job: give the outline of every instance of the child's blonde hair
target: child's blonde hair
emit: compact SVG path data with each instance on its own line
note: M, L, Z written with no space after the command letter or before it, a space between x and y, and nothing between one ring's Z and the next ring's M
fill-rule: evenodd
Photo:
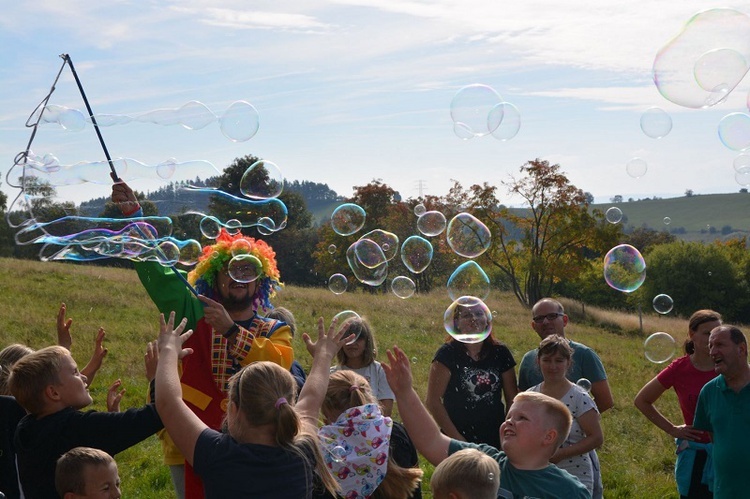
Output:
M20 405L31 414L40 414L45 408L44 392L49 385L57 384L64 359L70 356L68 350L60 346L49 346L29 354L22 358L13 366L8 383L10 391Z
M282 307L276 307L267 313L266 314L266 318L280 320L287 324L290 329L292 337L294 337L296 333L296 321L294 316L291 311L286 308Z
M246 430L246 422L252 422L253 427L271 425L275 428L276 443L281 447L293 452L302 458L312 484L313 468L320 477L325 487L334 494L338 489L337 483L326 468L318 444L317 434L306 431L294 406L297 396L297 385L291 373L277 364L267 361L259 361L245 367L229 379L229 399L244 417L237 422L239 435L231 435L237 439Z
M553 429L557 430L557 441L554 450L556 450L565 440L569 434L572 423L572 416L568 408L559 400L539 392L524 391L517 394L512 402L528 402L539 406L544 409L544 413L547 417Z
M11 344L0 351L0 395L11 395L8 384L10 371L17 361L34 351L33 349L21 344Z
M377 356L377 348L372 328L366 318L354 318L345 322L347 329L345 335L353 334L357 335L357 339L363 338L365 341L363 356L363 365L367 366L373 363ZM348 359L343 347L341 348L336 355L338 366L345 366Z
M110 455L103 451L98 449L86 447L76 447L62 455L57 461L55 473L55 487L60 497L62 497L67 493L73 493L77 495L84 495L86 487L85 476L85 468L88 466L108 466L116 462Z
M440 463L434 470L430 484L430 489L435 497L446 497L448 493L453 493L464 499L496 499L500 481L500 471L499 464L488 455L476 449L468 448L454 453Z
M325 398L322 405L323 412L340 414L352 407L357 407L367 404L377 404L378 402L365 378L353 371L347 370L341 370L331 374ZM378 486L370 497L374 499L408 499L418 486L423 474L422 470L418 468L404 468L400 466L393 460L392 452L389 452L387 471L383 480Z

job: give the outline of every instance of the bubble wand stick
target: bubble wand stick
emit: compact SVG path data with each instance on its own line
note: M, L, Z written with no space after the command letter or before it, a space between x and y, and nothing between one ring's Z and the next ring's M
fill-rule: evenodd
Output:
M117 174L114 165L102 136L100 129L85 93L84 89L75 69L69 54L61 54L60 56L70 68L75 80L91 121L96 132L97 136L106 158L110 167L110 176L115 183L122 181ZM177 277L182 280L189 290L197 297L200 295L194 288L180 272L176 269L174 265L169 266ZM136 225L136 228L141 236L148 240L147 235L143 232L141 228ZM157 246L156 248L160 255L165 256Z

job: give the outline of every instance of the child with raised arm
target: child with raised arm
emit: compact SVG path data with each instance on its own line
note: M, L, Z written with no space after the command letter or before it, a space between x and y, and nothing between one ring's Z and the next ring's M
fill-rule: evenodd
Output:
M500 469L498 463L488 455L476 449L467 448L459 451L446 458L436 467L431 477L430 486L434 499L495 499L498 493L500 480Z
M55 467L58 458L70 449L81 446L97 448L114 455L140 442L160 429L162 424L153 404L123 412L113 412L79 411L92 403L85 375L81 374L67 349L53 345L27 355L14 365L9 382L10 389L17 401L28 413L18 424L15 437L19 476L25 497L29 499L56 497L55 480Z
M335 323L325 332L322 318L318 320L319 339L314 344L306 333L303 338L314 359L310 373L296 404L296 382L288 370L272 362L260 361L247 365L231 378L228 392L226 424L228 433L220 433L208 427L183 402L178 374L178 361L193 351L182 346L192 333L192 329L182 335L186 322L184 318L175 329L173 312L166 323L163 316L158 340L160 360L156 380L157 406L168 432L187 461L201 478L207 498L247 497L247 496L297 499L310 497L313 490L313 476L316 472L327 489L335 493L339 488L326 468L319 450L316 425L328 382L330 364L334 355L350 337L335 329Z
M117 465L113 458L108 454L98 449L86 447L77 447L65 453L58 459L56 467L55 483L60 499L117 499L121 497L120 480Z
M450 455L466 448L476 448L496 460L501 472L499 497L519 497L584 499L592 497L585 486L567 472L550 463L549 460L568 434L571 424L571 415L563 403L542 393L524 392L517 395L500 428L501 450L485 444L473 444L452 439L443 434L423 404L413 387L410 361L401 349L395 346L393 352L387 351L389 362L383 364L388 381L395 394L400 414L411 438L420 453L433 464L437 465Z

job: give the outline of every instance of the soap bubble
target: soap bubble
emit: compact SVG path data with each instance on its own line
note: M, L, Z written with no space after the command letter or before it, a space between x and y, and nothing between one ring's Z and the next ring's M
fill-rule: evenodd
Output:
M453 128L454 134L459 138L465 141L474 138L475 135L469 127L463 123L455 122Z
M651 107L644 112L640 119L640 126L645 135L649 137L658 139L668 135L672 128L672 120L669 114L662 109L657 107Z
M259 128L259 116L257 111L253 105L244 101L236 101L226 110L219 120L220 128L222 132L226 137L235 142L243 142L248 140L256 134Z
M283 192L284 180L279 168L275 163L263 160L259 160L246 169L240 181L240 190L244 196L253 199L261 200L275 198Z
M401 259L408 270L414 273L422 273L432 261L433 251L433 247L429 241L419 236L411 236L404 241L401 250Z
M335 244L330 244L327 249L327 250L329 254L333 254L335 253L337 248Z
M401 276L396 276L391 282L391 290L393 294L400 298L405 299L410 298L414 293L416 289L415 283L409 277Z
M415 205L413 212L418 217L420 217L427 211L425 206L421 203Z
M445 230L446 226L446 218L440 211L427 211L418 218L417 225L419 232L428 237L437 236Z
M398 251L399 243L399 239L397 235L393 233L380 229L375 229L360 237L360 240L369 240L380 246L384 255L386 260L390 261L395 257Z
M446 310L444 314L444 327L451 337L463 343L478 343L484 341L490 334L492 327L491 313L485 303L478 298L470 296L463 296L454 301Z
M199 226L201 232L203 236L209 239L215 239L220 235L221 224L217 218L210 216L206 216L201 219Z
M348 328L351 322L355 320L361 320L360 316L355 311L349 310L345 310L335 315L331 322L336 321L336 329L340 330L344 327ZM361 333L361 330L354 334L355 335L353 339L345 344L353 344L359 337ZM348 333L344 333L344 337L348 336Z
M622 220L623 216L621 209L617 207L611 207L606 211L605 216L607 221L612 224L617 224Z
M362 238L354 243L354 252L358 262L369 269L375 268L386 262L386 257L380 245L369 239L364 239Z
M341 446L334 446L329 452L331 456L332 462L340 463L344 462L347 453L345 448Z
M628 161L626 165L626 171L628 175L634 178L639 178L645 175L647 171L648 167L646 161L639 157L635 157Z
M652 303L653 307L656 312L660 314L667 314L672 311L674 305L672 299L669 295L663 294L659 294L654 297Z
M664 217L663 222L665 225L669 225L671 222L672 221L670 217L666 216L668 217Z
M66 109L60 113L58 117L60 125L65 129L71 131L79 131L84 129L86 124L86 119L80 111L76 109Z
M344 293L347 289L348 285L348 280L344 275L339 273L335 273L329 277L328 283L328 287L330 291L337 295Z
M365 210L353 203L346 203L337 207L333 212L331 216L331 226L336 233L343 236L351 235L361 230L365 223L366 215Z
M583 390L590 393L592 385L591 381L585 378L580 378L576 383L577 386Z
M719 137L724 146L735 151L747 150L750 146L750 114L735 112L724 116L719 123L718 130Z
M750 168L750 154L746 153L740 153L733 161L733 166L735 170L739 172L746 169L746 168Z
M416 356L415 356L411 358L411 363L414 364L418 362L418 360Z
M508 102L502 102L493 107L490 112L488 119L488 128L493 131L491 133L493 137L501 141L506 141L510 140L516 136L520 130L521 122L520 112L516 106Z
M459 90L454 97L451 103L450 110L451 117L455 125L462 125L465 129L468 138L472 136L485 136L494 130L489 128L489 123L488 119L490 111L498 104L502 102L501 96L493 89L487 85L477 84L473 84L464 87Z
M637 290L643 283L646 277L646 264L642 256L638 250L632 246L627 244L621 244L613 248L605 255L604 262L604 277L608 285L614 289L627 293Z
M676 347L674 338L666 332L657 332L650 335L644 342L644 350L646 358L653 363L663 363L668 361L674 356Z
M231 259L227 268L229 276L237 282L246 283L255 281L262 273L262 263L257 257L251 254L239 254Z
M204 104L198 101L189 101L189 102L180 107L177 112L179 121L184 128L191 130L196 130L204 128L208 125L216 120L216 117L210 109Z
M747 167L735 172L735 180L739 185L744 186L750 186L750 167Z
M462 296L472 296L477 297L482 300L486 299L490 291L490 282L487 275L478 263L472 260L462 264L456 268L449 278L447 284L448 293L451 299L455 300Z
M454 252L461 256L468 258L475 258L482 254L490 247L491 241L491 234L488 228L482 222L472 215L464 212L457 215L449 222L446 234L446 238L449 245Z
M362 264L357 257L356 252L357 242L351 244L347 250L346 255L347 263L357 279L364 284L371 286L378 286L382 284L387 277L388 271L388 262L386 261L375 267L369 268Z

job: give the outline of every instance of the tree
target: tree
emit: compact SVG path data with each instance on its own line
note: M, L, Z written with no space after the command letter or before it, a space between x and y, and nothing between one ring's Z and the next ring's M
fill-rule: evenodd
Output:
M623 200L623 196L618 194L611 198L610 199L611 202L616 203L621 203Z
M658 245L672 242L676 240L676 237L665 230L659 231L645 227L640 227L635 229L624 237L622 241L635 247L643 254L647 252L653 247Z
M686 197L692 197L694 195L694 191L691 189L686 189L685 194Z
M584 192L584 194L585 202L589 205L593 204L595 199L593 194L589 192Z

